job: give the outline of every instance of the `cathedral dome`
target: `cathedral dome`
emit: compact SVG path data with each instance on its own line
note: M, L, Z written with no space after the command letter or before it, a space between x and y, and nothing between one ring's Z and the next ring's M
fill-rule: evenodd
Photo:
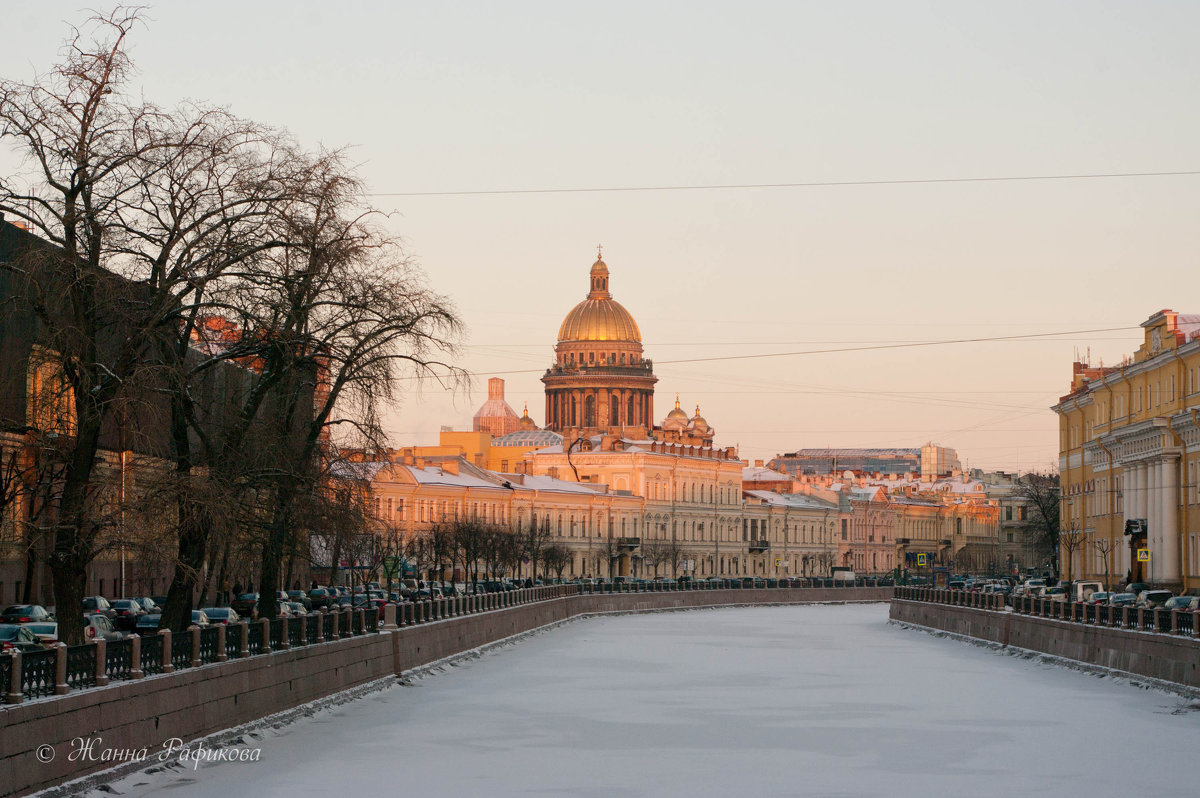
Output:
M662 425L663 428L678 431L686 429L689 423L689 418L686 413L681 409L678 396L677 395L675 406L667 415Z
M700 433L708 432L710 428L707 422L700 414L699 404L696 405L696 415L690 420L690 427L697 432Z
M609 272L603 260L597 259L590 271L591 289L586 299L578 304L568 313L561 326L558 337L559 342L641 342L640 331L631 314L619 303L613 299L608 289Z

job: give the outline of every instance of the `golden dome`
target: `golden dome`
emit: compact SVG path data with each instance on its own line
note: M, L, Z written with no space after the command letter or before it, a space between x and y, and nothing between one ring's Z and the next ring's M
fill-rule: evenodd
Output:
M614 300L608 290L609 273L606 264L598 258L590 270L591 289L586 299L578 304L568 313L561 326L558 337L559 342L574 341L620 341L641 343L640 331L632 316L621 304Z
M709 430L709 426L707 422L700 414L700 408L698 403L697 403L695 416L691 420L690 426L697 432L706 432Z

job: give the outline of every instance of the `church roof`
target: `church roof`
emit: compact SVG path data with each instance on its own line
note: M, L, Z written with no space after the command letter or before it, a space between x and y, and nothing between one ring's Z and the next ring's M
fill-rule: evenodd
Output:
M612 297L608 289L609 272L605 263L598 258L590 272L591 289L587 298L575 306L564 319L558 335L559 342L578 341L612 341L641 343L640 329L630 313Z

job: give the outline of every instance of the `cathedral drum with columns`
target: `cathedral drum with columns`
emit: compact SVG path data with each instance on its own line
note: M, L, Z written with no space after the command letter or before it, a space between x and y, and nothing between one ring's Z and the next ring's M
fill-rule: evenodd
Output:
M650 360L644 358L640 331L631 314L609 292L609 270L599 257L590 269L590 290L586 298L570 311L561 325L555 350L556 361L542 378L546 400L546 428L561 433L569 440L609 431L628 437L644 437L653 424L653 396L656 379Z

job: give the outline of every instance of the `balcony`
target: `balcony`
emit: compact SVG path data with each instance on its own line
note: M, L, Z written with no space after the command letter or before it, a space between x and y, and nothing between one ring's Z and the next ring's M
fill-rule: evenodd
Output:
M640 537L620 537L616 539L617 548L632 550L640 547Z
M895 542L900 546L905 546L910 545L912 539L906 538L897 538Z
M765 539L751 540L748 545L749 550L751 553L758 552L766 552L769 548L769 541Z

